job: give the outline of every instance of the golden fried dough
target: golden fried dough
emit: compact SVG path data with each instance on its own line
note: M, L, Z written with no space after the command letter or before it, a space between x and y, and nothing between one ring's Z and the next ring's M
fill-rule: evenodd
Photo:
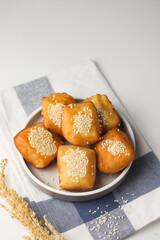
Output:
M43 122L45 126L55 133L61 136L62 136L61 121L61 116L65 105L72 104L70 103L75 103L75 101L72 96L69 95L65 93L54 93L42 99L42 112Z
M97 167L101 172L108 173L115 173L123 169L129 165L134 159L135 155L135 151L133 145L131 141L125 133L117 128L113 128L104 135L102 140L95 144L92 148L96 151L97 157Z
M111 102L109 100L107 96L105 95L95 94L97 95L95 95L91 97L86 99L84 102L87 101L92 101L94 104L96 108L98 113L100 116L102 120L103 126L105 132L115 127L119 126L120 122L120 118L113 106Z
M96 175L96 154L94 150L82 147L67 145L63 146L60 146L58 150L57 160L57 164L59 171L59 178L60 186L63 190L76 191L87 190L93 188L93 187L95 183Z
M59 139L58 135L53 134L49 131L47 129L42 122L37 124L33 125L26 128L21 131L14 137L14 141L15 145L24 158L35 167L38 168L42 168L46 166L53 160L56 158L57 154L58 147L64 143Z
M93 103L91 102L83 102L75 104L71 104L69 105L64 107L64 110L62 114L62 132L65 139L72 144L82 146L92 144L98 141L101 135L101 124L99 121L98 115L95 107Z

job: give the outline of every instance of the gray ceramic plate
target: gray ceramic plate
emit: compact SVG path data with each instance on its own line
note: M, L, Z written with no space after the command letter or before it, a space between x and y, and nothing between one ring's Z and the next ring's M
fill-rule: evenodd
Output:
M30 164L20 155L20 159L24 170L27 175L34 185L39 189L55 198L68 201L85 201L95 199L100 197L112 191L119 186L119 185L125 178L131 166L131 164L123 170L115 174L105 174L97 171L97 175L96 182L94 189L88 191L80 192L71 192L59 189L58 171L57 167L56 160L49 164L46 168L42 169L36 169ZM121 128L131 139L135 148L135 139L134 134L131 127L126 119L119 113L121 120ZM24 127L26 127L39 122L42 121L41 112L41 108L39 108L33 112L27 120L27 122Z

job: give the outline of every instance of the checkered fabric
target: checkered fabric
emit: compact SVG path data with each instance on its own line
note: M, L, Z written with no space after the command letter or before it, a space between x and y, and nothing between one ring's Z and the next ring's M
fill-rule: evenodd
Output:
M160 217L160 164L156 157L146 142L123 106L95 64L91 60L87 63L75 66L58 73L43 77L8 89L2 92L0 96L0 157L9 159L7 167L7 184L14 189L28 201L30 205L35 211L39 219L43 221L41 216L46 215L48 220L66 237L71 240L114 239L122 239L150 223ZM29 115L36 109L41 106L42 98L54 92L66 92L76 98L85 98L93 95L97 93L106 94L113 103L116 109L127 118L135 134L137 147L136 152L136 159L133 163L128 175L123 183L117 189L101 198L95 200L83 202L71 202L61 201L51 197L42 192L32 185L25 175L20 163L18 153L13 142L13 138L24 126Z

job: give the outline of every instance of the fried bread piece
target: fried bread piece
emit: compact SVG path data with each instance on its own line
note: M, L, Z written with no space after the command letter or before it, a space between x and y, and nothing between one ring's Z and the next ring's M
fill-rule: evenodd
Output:
M42 112L43 122L45 126L55 133L61 136L62 136L61 121L61 116L65 105L72 104L70 103L75 103L75 101L72 96L71 96L66 93L54 93L42 99Z
M59 171L59 177L60 187L64 190L75 191L79 191L91 189L94 186L96 177L96 154L94 150L82 147L74 146L70 145L66 145L64 146L60 146L58 150L57 160L57 164Z
M78 145L81 146L93 144L99 140L101 135L101 123L100 123L96 109L93 103L91 102L82 102L80 103L75 104L71 104L69 105L64 107L64 110L62 114L62 131L63 135L66 140L74 145Z
M49 131L47 129L42 122L37 124L33 125L26 128L21 131L14 137L14 141L15 145L24 158L35 167L38 168L43 168L56 158L57 154L58 147L64 143L59 139L58 135L53 134Z
M84 102L92 101L94 104L96 108L98 113L100 116L102 120L103 126L105 132L114 127L116 127L120 125L120 118L113 106L111 102L109 100L107 96L105 95L95 94L97 95L95 95L91 97L86 99Z
M91 147L96 151L97 157L97 167L101 172L108 173L115 173L123 169L129 165L134 159L135 155L135 151L132 142L124 132L117 128L113 128L104 135L102 140L97 143Z

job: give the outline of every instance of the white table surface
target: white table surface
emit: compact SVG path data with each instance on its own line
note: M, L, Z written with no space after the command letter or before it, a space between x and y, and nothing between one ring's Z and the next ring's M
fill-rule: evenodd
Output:
M160 115L159 106L160 98L160 1L156 0L90 0L25 0L0 0L0 90L15 85L38 78L52 72L59 71L67 67L93 59L97 62L111 85L115 91L154 151L160 159L160 127L159 129ZM0 239L5 240L19 240L28 231L15 220L10 218L9 214L0 208ZM130 240L160 240L160 219L129 237Z

